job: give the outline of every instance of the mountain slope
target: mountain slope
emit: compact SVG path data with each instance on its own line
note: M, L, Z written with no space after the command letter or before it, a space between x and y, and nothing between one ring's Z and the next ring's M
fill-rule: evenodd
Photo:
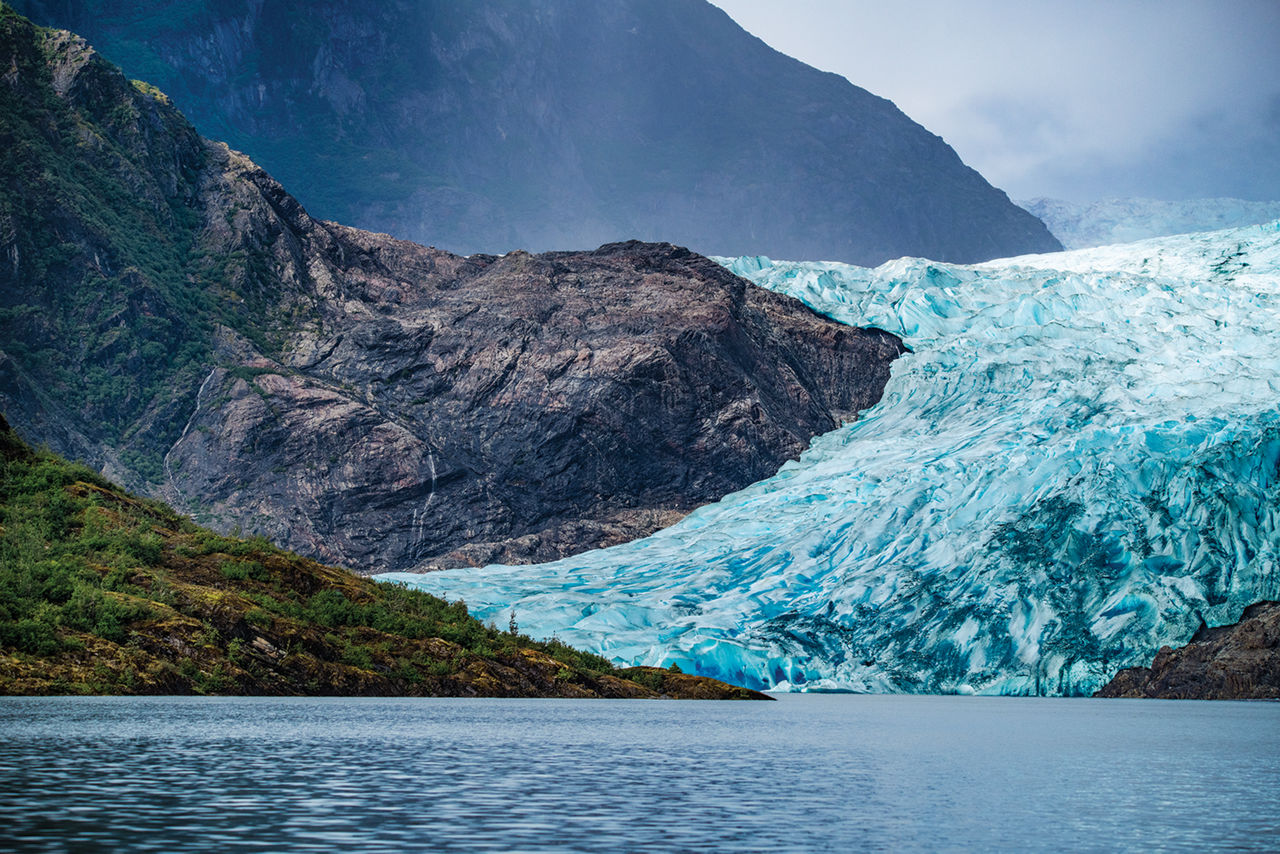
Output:
M733 270L851 323L871 323L899 334L912 350L896 364L882 401L851 424L817 439L797 463L645 540L540 566L392 576L442 596L463 597L481 617L517 607L525 624L616 660L681 666L742 684L882 691L1090 695L1123 667L1149 663L1160 646L1184 644L1200 627L1233 624L1248 605L1280 595L1280 221L1247 228L961 266L905 258L871 270L833 263L789 263L749 257L726 262Z
M251 154L322 216L461 252L580 247L631 238L680 242L702 252L832 259L872 265L904 254L965 262L1059 248L1041 224L967 167L943 141L911 121L890 102L771 50L704 0L504 0L500 2L359 4L350 0L136 4L115 0L22 0L17 7L40 21L84 33L111 59L166 90L202 131Z
M314 219L277 182L242 155L200 138L162 94L144 84L130 84L75 35L35 28L5 7L0 12L0 189L0 397L18 430L226 531L238 527L314 557L364 570L551 558L649 533L697 506L769 475L821 434L877 400L902 343L881 331L848 329L787 298L756 288L704 258L670 245L613 244L592 252L463 257Z
M0 418L0 694L100 693L385 695L752 698L752 692L692 676L646 669L619 671L600 658L482 625L468 615L465 606L362 578L277 550L264 541L222 537L198 528L163 505L130 496L88 470L27 448Z

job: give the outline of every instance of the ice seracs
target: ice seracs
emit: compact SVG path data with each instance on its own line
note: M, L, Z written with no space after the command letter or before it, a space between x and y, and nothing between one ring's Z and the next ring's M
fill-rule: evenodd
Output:
M907 258L871 270L837 263L787 263L755 257L721 262L764 287L792 294L835 319L896 332L914 351L897 362L882 402L855 422L816 439L799 462L647 539L545 565L390 576L445 596L465 599L478 617L498 619L514 607L526 634L551 635L622 661L680 667L759 688L1069 694L1092 692L1121 667L1145 661L1162 645L1184 643L1200 625L1233 622L1248 603L1280 594L1280 221L1248 228L962 266Z

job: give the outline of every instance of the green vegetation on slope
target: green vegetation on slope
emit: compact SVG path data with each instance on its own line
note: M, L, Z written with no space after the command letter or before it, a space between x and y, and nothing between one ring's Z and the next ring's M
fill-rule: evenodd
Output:
M135 485L161 482L163 453L179 436L209 358L215 324L224 324L261 343L272 305L257 292L271 276L267 262L250 251L211 251L201 238L206 233L210 147L156 87L123 78L116 69L68 33L39 28L0 3L0 66L8 70L0 82L0 361L8 355L26 377L26 389L95 439L116 448Z
M26 447L0 416L0 694L96 693L333 694L644 697L648 696L745 697L754 693L709 680L646 668L619 670L602 657L492 628L470 617L463 602L450 603L414 590L366 579L276 549L264 540L223 537L200 528L162 504L129 496L86 468Z
M72 412L94 421L111 440L127 444L144 408L204 353L204 335L195 334L188 320L208 313L190 279L187 261L198 219L189 203L202 164L197 146L174 145L173 183L162 196L136 151L154 151L154 138L185 128L156 128L156 119L173 117L146 107L161 95L134 87L103 91L85 100L93 108L78 110L55 90L49 71L55 52L55 32L36 29L9 9L0 6L0 41L13 82L0 86L0 227L11 239L0 299L0 345L32 374L38 386ZM171 430L138 442L139 468L154 480L159 474L158 448Z

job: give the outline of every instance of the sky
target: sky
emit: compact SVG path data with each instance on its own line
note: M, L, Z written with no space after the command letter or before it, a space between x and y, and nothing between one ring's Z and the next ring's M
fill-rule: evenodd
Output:
M1080 201L1135 197L1175 200L1210 197L1280 200L1280 0L891 0L711 0L742 26L776 49L820 69L839 73L858 85L893 102L914 120L945 139L965 161L1016 200L1049 197Z

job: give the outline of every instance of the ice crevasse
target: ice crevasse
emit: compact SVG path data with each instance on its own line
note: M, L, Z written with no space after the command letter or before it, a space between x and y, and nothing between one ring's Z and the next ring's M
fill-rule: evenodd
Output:
M816 439L798 462L646 539L542 565L383 575L468 604L475 615L504 624L514 608L523 633L558 638L625 663L669 665L762 689L1055 694L1091 693L1122 667L1147 662L1161 645L1185 643L1200 626L1234 622L1248 603L1280 596L1280 221L1246 228L965 266L902 258L871 270L838 263L791 263L759 258L719 259L731 270L764 287L787 293L841 322L884 328L902 337L913 351L896 362L882 401L854 422Z

